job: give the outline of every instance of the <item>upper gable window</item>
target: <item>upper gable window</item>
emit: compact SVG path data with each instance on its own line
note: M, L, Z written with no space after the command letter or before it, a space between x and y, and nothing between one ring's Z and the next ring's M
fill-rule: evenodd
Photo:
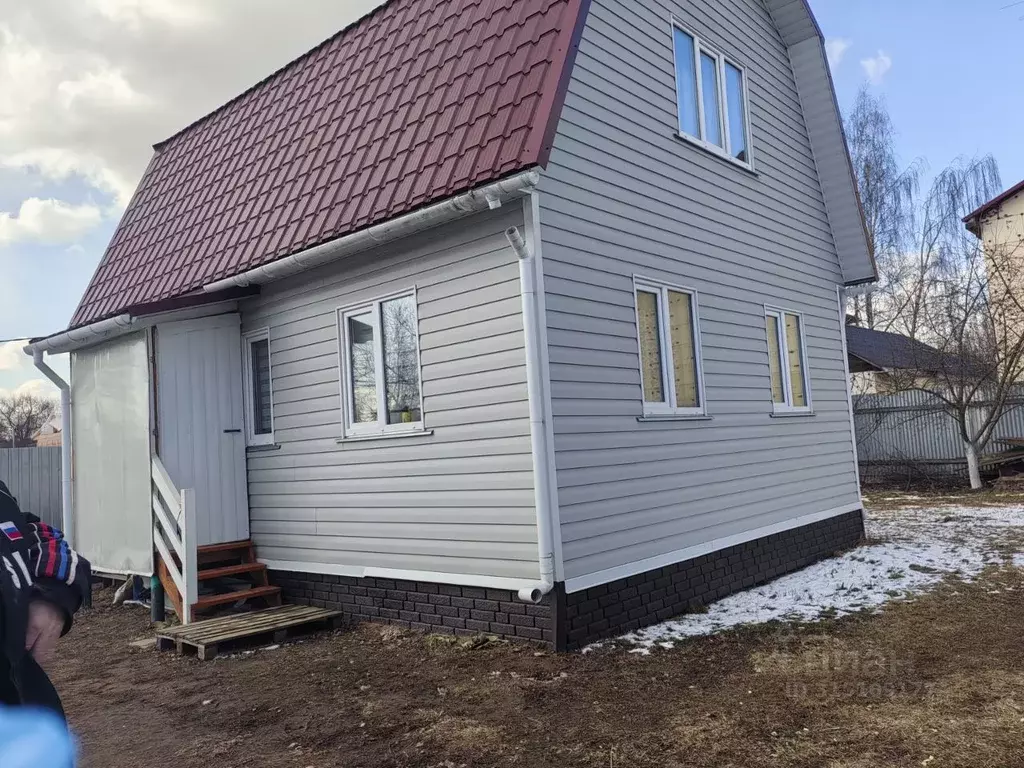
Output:
M746 77L743 69L681 26L673 24L679 127L682 136L747 167L751 166L750 137Z

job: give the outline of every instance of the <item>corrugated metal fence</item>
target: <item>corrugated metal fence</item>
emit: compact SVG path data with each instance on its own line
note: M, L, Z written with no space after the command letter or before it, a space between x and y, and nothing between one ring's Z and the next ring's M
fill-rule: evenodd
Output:
M947 414L944 404L931 394L920 390L888 395L862 395L854 397L855 426L858 445L858 454L862 465L882 464L897 465L926 465L940 472L960 472L965 465L964 450L957 423ZM1007 450L1000 440L1007 438L1024 438L1024 387L1011 397L1010 407L1001 418L984 453L988 455ZM968 415L970 423L979 427L991 408L983 403L971 408Z
M45 522L60 527L62 504L61 448L57 447L39 448L0 448L0 479L9 487L22 509L38 516Z

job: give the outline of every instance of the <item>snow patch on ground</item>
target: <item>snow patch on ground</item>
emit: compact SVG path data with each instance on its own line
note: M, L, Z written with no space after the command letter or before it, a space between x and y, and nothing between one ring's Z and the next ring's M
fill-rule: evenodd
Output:
M1024 568L1024 553L1013 553L1024 539L1024 507L954 507L908 508L870 513L867 523L868 544L849 552L710 605L706 613L691 614L625 635L618 641L633 647L632 653L647 654L654 647L671 648L676 640L706 635L744 625L781 621L811 621L842 616L866 610L877 611L889 601L903 599L927 591L952 574L970 581L989 565L1013 565Z

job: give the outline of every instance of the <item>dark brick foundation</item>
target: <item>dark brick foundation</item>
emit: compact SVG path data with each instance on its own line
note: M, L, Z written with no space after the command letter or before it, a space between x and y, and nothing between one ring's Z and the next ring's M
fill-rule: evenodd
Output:
M539 605L529 605L522 602L510 591L441 584L275 571L270 571L271 583L281 587L285 601L339 610L352 621L367 620L397 625L431 633L466 635L486 634L535 643L554 645L551 599Z
M272 583L281 587L286 601L340 610L351 621L368 620L402 626L426 632L461 635L485 634L556 647L560 650L577 649L590 642L612 637L700 608L737 591L759 585L856 545L863 538L863 517L859 511L762 538L689 560L567 595L560 583L541 605L526 605L510 591L440 584L276 571L270 573Z
M857 545L864 535L862 512L858 511L748 542L693 559L636 575L565 596L564 616L567 649L574 649L594 641L615 636L695 610L731 594L769 581L812 564L837 552Z

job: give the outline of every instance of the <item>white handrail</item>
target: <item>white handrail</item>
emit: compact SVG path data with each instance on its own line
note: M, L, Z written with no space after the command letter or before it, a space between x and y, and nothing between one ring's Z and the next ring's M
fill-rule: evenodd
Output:
M193 489L176 489L160 459L154 455L152 461L152 507L154 544L181 598L182 608L180 619L184 625L192 621L192 608L198 600L198 565L195 510L195 495Z

